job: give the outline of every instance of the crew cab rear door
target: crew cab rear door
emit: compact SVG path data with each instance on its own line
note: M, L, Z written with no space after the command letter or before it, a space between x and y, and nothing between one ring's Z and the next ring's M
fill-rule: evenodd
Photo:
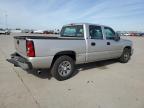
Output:
M101 26L93 25L89 25L89 35L87 41L87 62L98 61L106 58L106 53L107 55L106 50L106 42L103 35L102 28Z

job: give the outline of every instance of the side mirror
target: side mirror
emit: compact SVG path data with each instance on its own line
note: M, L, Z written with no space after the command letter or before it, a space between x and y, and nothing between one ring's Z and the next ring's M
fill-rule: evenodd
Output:
M118 33L116 33L116 35L114 39L115 41L119 41L120 39L120 37Z

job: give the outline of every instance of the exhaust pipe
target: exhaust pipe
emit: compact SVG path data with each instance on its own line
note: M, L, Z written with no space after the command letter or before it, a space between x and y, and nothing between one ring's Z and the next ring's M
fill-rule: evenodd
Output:
M42 73L40 68L38 71L37 69L37 74L41 75L40 74Z

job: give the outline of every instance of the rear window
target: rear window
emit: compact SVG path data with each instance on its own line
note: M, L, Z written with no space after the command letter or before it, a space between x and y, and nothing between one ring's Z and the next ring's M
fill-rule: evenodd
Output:
M83 26L81 25L78 25L74 26L67 26L63 27L61 33L61 37L84 37Z

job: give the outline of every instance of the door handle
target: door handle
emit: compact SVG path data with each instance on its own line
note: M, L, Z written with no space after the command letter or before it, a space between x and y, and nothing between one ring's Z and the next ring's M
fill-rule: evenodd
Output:
M95 46L96 44L97 43L93 42L92 41L91 46Z
M110 42L107 42L107 45L110 45Z

